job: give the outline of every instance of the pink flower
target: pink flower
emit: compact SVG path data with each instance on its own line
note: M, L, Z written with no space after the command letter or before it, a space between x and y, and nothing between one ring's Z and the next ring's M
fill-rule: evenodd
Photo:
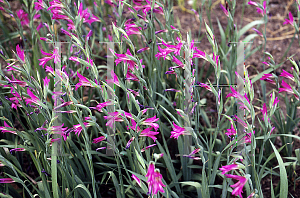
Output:
M146 136L152 138L154 142L155 142L157 138L154 136L160 133L158 132L151 131L152 127L149 128L147 128L143 130L140 134L140 136Z
M155 166L153 162L150 162L148 169L148 171L146 175L144 176L148 177L147 181L148 185L148 190L149 190L147 194L150 195L155 195L159 192L163 193L166 191L162 188L166 186L162 183L161 178L162 180L162 176L159 171L158 169L154 170L155 168Z
M141 188L141 182L139 178L133 174L132 174L131 178L132 177L137 183Z
M230 185L232 188L236 188L232 191L232 195L243 197L242 195L243 191L242 190L247 181L247 179L245 177L241 176L234 175L228 174L224 175L229 178L231 178L239 181L235 184L234 185Z
M261 110L263 117L262 119L264 120L264 117L267 116L267 110L266 103L264 103L263 108Z
M206 56L205 52L202 51L197 49L196 47L195 50L196 52L193 53L193 58L201 58L207 60L206 57Z
M123 119L120 117L118 117L122 114L118 112L112 112L107 114L109 114L108 116L104 116L103 115L104 119L108 120L107 124L106 122L106 126L111 126L109 127L113 128L115 122L123 122Z
M230 97L234 97L240 100L240 101L244 101L242 100L244 99L242 95L236 91L231 87L230 88L232 92L232 93L227 94L226 98Z
M0 181L0 183L11 183L15 182L13 179L9 178L1 178Z
M265 74L259 79L262 80L263 80L275 85L276 84L274 80L270 79L274 77L273 76L272 74Z
M52 125L51 130L53 134L57 134L62 135L60 136L64 138L64 141L66 141L68 136L69 136L70 129L69 131L68 128L68 127L63 128L64 124L64 123L60 126L53 126ZM43 129L42 127L41 129ZM47 130L46 128L45 130Z
M25 56L24 51L20 49L19 44L18 44L16 48L16 50L17 54L22 61L25 62Z
M42 65L43 69L45 65L48 61L49 61L53 59L54 59L54 63L56 63L61 62L60 57L59 50L55 48L54 47L53 53L47 53L42 50L41 49L41 53L44 55L46 55L48 56L41 59L39 59L40 63L39 65Z
M293 75L289 73L283 69L282 68L282 73L279 75L281 76L289 79L293 81L295 80Z
M147 150L152 147L157 145L155 144L151 144L153 145L150 145L142 149L141 148L141 152L145 152L145 150Z
M177 125L173 122L173 131L171 131L171 135L170 138L175 137L173 138L178 139L179 136L182 135L190 135L190 133L184 128Z
M250 5L258 6L258 4L257 3L250 0L248 3Z
M220 7L227 17L229 17L229 13L228 12L221 3L220 6Z
M251 141L252 133L250 132L251 133L246 133L246 134L243 139L244 139L244 142L242 143L249 143L250 145ZM253 134L255 134L255 132L253 129Z
M14 131L10 131L12 130L6 129L8 128L12 129L12 127L10 127L4 120L4 127L2 126L0 126L0 131L2 131L2 133L6 133L6 132L14 134L18 134Z
M237 135L236 134L236 131L233 125L234 124L231 124L231 128L226 130L228 131L225 133L228 137L233 136Z
M15 152L20 151L25 151L25 148L14 148L16 149L11 149L10 152L11 153L15 151Z
M236 170L240 168L239 167L237 164L230 164L232 165L221 166L223 167L219 168L222 172L222 174L224 174L232 170Z
M92 140L94 141L91 143L98 143L106 139L106 137L105 136L101 136Z
M39 1L34 3L35 5L35 10L38 11L43 9L44 8L43 4L43 0L37 0Z
M158 45L159 52L154 56L158 59L161 57L165 58L164 59L165 61L165 59L169 53L173 52L174 50L168 48L164 49L163 49L159 46Z
M283 80L282 79L282 84L281 85L285 88L279 88L279 93L282 92L286 92L294 94L295 98L296 97L298 101L299 99L299 97L295 94L294 93L293 90L289 84L288 84Z
M251 29L254 30L259 36L263 37L263 34L261 32L254 28Z
M78 137L83 129L81 125L79 124L73 126L73 129L75 132L76 135L77 133ZM83 123L85 127L89 127L91 125L87 122L85 122Z
M75 86L75 90L76 90L80 87L83 86L94 87L88 79L83 76L77 71L77 75L79 78L79 84L78 82Z
M44 86L48 87L49 85L50 79L47 78L47 75L44 80L43 78Z
M262 14L263 17L265 13L266 15L266 1L264 1L263 4L263 11L262 9L258 7L256 8L258 13Z
M153 123L159 120L159 118L156 118L156 114L154 117L150 118L147 119L142 122L142 125L148 125L154 128L156 132L158 130L159 126L157 123Z
M28 14L24 11L21 9L20 8L17 12L17 15L21 22L21 24L22 26L27 25L28 26L29 25L29 21Z
M28 94L30 98L26 98L25 100L27 105L29 103L39 104L40 100L40 99L33 94L30 90L31 89L27 88L27 94Z
M113 105L113 102L112 101L108 101L106 102L100 103L95 107L90 107L91 109L95 109L99 111L99 112L103 112L102 109L103 108L110 105Z
M294 20L293 16L291 12L289 12L289 19L285 19L285 23L284 21L283 25L288 24L292 25L293 27L294 25Z
M113 83L118 86L120 87L120 85L117 75L113 72L115 71L111 70L111 77L114 79L109 79L108 78L107 83Z

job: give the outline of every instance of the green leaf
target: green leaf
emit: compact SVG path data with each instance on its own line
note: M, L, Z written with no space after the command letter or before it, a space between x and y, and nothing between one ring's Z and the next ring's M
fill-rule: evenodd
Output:
M279 164L280 172L280 194L279 198L287 198L288 192L288 183L286 170L284 166L283 161L279 153L276 148L270 140L269 140L272 147L274 151Z

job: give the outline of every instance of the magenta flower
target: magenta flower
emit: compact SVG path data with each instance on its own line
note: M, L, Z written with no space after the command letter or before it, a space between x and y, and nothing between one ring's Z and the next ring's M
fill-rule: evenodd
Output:
M154 136L160 133L158 132L151 131L152 127L149 128L147 128L143 130L140 134L140 136L146 136L152 138L154 142L155 142L157 138Z
M133 35L141 35L142 28L137 26L136 24L131 24L128 22L126 23L125 21L125 30L128 36Z
M254 30L259 36L263 37L263 34L261 32L254 28L251 29Z
M113 128L115 122L123 122L123 119L120 117L118 117L122 114L118 112L112 112L107 114L109 115L108 116L104 116L103 115L104 119L108 120L107 124L106 122L106 126L111 126L109 127Z
M140 81L137 76L136 76L130 72L128 70L127 73L125 80L131 80L136 81Z
M229 13L228 12L221 3L220 6L220 7L227 17L229 17Z
M60 53L59 55L58 49L54 48L56 49L54 49L52 55L51 53L47 53L42 50L41 51L42 54L48 56L41 59L39 59L40 63L39 65L42 65L43 69L45 65L48 61L49 61L53 59L54 59L54 63L56 63L61 62L60 57Z
M142 122L142 125L148 125L154 128L156 132L158 130L159 126L157 123L153 123L159 120L159 118L156 118L156 114L155 116L147 119Z
M223 167L219 168L222 172L222 174L224 174L232 170L236 170L240 168L239 167L237 164L230 164L232 165L221 166Z
M266 1L264 1L263 4L263 11L262 9L258 7L256 8L258 13L262 14L263 17L265 13L266 15Z
M133 174L132 174L131 178L132 177L137 183L141 188L141 182L139 178Z
M101 136L92 140L94 141L91 143L98 143L107 139L106 138L105 136Z
M77 71L77 75L79 78L79 82L75 85L75 89L76 91L79 87L83 86L94 87L90 81L86 78L83 76Z
M40 100L40 99L33 94L30 90L31 89L27 88L27 93L30 97L31 98L26 98L25 101L27 105L29 103L32 104L30 103L39 104Z
M250 132L251 133L246 133L246 134L243 139L244 139L244 142L242 143L249 143L250 145L251 141L252 133ZM255 134L255 132L253 129L253 134Z
M43 1L44 0L37 0L39 1L34 3L35 5L35 10L38 11L43 9L44 8Z
M207 60L205 52L202 51L197 49L196 47L195 50L196 52L193 53L193 58L201 58L205 60Z
M108 101L106 102L100 103L95 107L90 107L91 109L95 109L99 111L99 112L103 112L102 109L103 108L110 105L113 105L113 102L112 101Z
M162 176L157 168L156 170L153 162L150 162L148 169L148 171L146 175L144 176L148 177L147 181L148 185L148 190L149 190L147 194L150 195L155 195L159 192L163 193L165 192L163 188L164 187L166 186L161 182Z
M285 19L285 23L284 21L283 25L288 24L292 25L293 27L294 25L294 20L293 16L291 12L289 12L289 19Z
M154 56L158 59L161 57L165 58L164 59L165 61L165 59L169 53L173 52L175 50L167 48L163 49L159 46L158 45L159 52Z
M16 149L12 149L11 148L10 153L20 151L25 151L25 148L14 148Z
M242 100L244 99L242 95L233 89L233 87L230 87L230 88L232 92L232 93L227 94L226 98L230 97L234 97L240 100L240 101L244 101Z
M135 138L136 137L132 137L127 143L125 149L125 150L129 149L131 144Z
M171 45L164 42L164 41L162 42L164 46L165 46L169 49L167 50L173 50L175 55L180 55L180 51L183 45L183 43L179 40L181 39L177 37L177 41L180 42L176 45Z
M282 68L282 73L279 75L281 76L289 79L293 81L295 80L293 75L289 73L283 69Z
M9 178L1 178L0 181L0 183L11 183L15 182L13 179Z
M19 44L18 44L16 48L16 51L19 58L24 62L25 62L25 56L24 51L20 49Z
M150 145L142 149L141 148L141 152L145 152L145 150L147 150L152 147L157 145L155 144L151 144L153 145Z
M234 124L231 124L231 128L226 130L228 131L225 133L228 137L233 136L237 135L236 134L236 131L233 125Z
M281 85L285 88L279 88L279 93L282 92L286 92L294 94L295 98L296 97L298 101L299 99L299 97L295 94L294 93L293 90L289 84L288 84L283 80L282 79L282 84Z
M259 79L262 80L263 80L270 83L275 85L276 84L274 80L270 79L274 77L273 76L272 74L265 74Z
M232 191L232 195L243 197L242 195L243 191L242 190L247 181L247 179L245 177L241 176L234 175L228 174L224 175L229 178L231 178L239 181L235 184L234 185L230 185L232 188L236 188Z
M173 138L178 139L179 136L182 135L190 135L190 133L184 128L177 125L173 122L173 131L171 131L171 135L170 138L175 137Z
M250 0L248 3L250 5L258 6L258 4L257 3Z
M50 79L47 78L47 75L44 80L43 78L44 86L48 87L49 85Z
M73 129L75 132L76 135L77 133L78 137L83 129L81 125L79 124L73 126ZM89 127L91 125L87 122L85 122L83 123L85 127Z
M63 128L64 124L64 123L60 126L53 126L52 125L51 130L53 134L57 134L62 135L60 136L64 138L64 141L66 141L68 136L69 136L70 129L69 131L68 127ZM41 130L46 130L48 129L42 128L38 128Z
M2 131L2 133L6 133L6 132L14 134L18 134L14 131L12 131L6 128L14 129L11 127L4 121L4 127L2 126L0 126L0 131Z
M266 103L264 103L263 108L261 110L263 117L262 119L264 120L264 117L267 116L267 110Z
M29 20L27 12L26 14L24 10L20 9L17 11L17 15L21 22L21 24L22 26L27 25L28 27L29 23Z

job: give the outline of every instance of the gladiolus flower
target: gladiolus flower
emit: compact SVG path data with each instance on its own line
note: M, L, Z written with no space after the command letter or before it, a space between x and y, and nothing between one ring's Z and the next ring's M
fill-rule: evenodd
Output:
M103 112L102 109L103 108L110 105L113 105L113 102L112 101L108 101L106 102L100 103L95 107L90 107L91 109L95 109L99 111L99 112Z
M145 176L149 178L147 180L149 192L146 194L151 195L151 192L154 196L155 195L160 191L162 193L166 192L164 191L163 187L165 187L166 186L162 183L161 178L162 180L162 176L157 168L156 170L153 162L150 162L148 169L148 171L146 175Z
M152 138L154 142L155 142L157 138L154 136L160 133L158 132L151 131L152 127L149 128L147 128L143 130L140 134L140 136L146 136Z
M29 88L27 88L27 93L30 97L31 98L26 98L25 100L27 105L29 103L39 104L40 101L38 97L37 97L31 92Z
M231 178L239 181L235 184L233 185L229 185L233 188L236 188L232 191L232 195L238 196L238 194L241 198L242 196L243 191L242 190L247 181L247 179L245 177L241 176L234 175L228 174L224 175L229 178Z
M137 183L141 188L141 182L139 178L133 174L132 174L131 178L132 177Z
M221 3L220 6L220 7L227 17L229 17L229 13L228 12Z
M271 74L265 74L259 79L262 80L263 80L275 85L276 84L274 80L273 80L269 78L273 78L273 75Z
M44 0L37 0L39 1L34 3L35 5L35 10L38 11L43 9L44 8L43 1Z
M21 22L21 24L22 26L27 25L29 25L29 20L27 12L26 14L24 10L21 9L17 11L17 15Z
M184 128L177 125L173 122L173 131L171 131L171 135L170 138L175 137L173 138L178 139L179 136L182 135L190 135L190 133Z
M222 172L222 174L224 174L232 170L236 170L240 168L239 167L237 164L230 164L232 165L221 166L223 167L219 168Z
M289 79L293 81L295 80L293 75L289 73L283 69L282 68L282 73L279 75L281 76Z
M16 149L11 149L10 152L11 153L15 151L25 151L25 148L14 148Z
M258 4L256 2L250 1L247 3L250 5L258 6Z
M0 181L0 183L11 183L15 182L13 179L9 178L1 178Z
M256 8L258 13L262 14L263 17L265 13L266 15L266 1L264 1L263 4L263 11L262 9L258 7Z
M254 28L251 29L254 30L259 36L263 37L263 34L261 32Z
M18 134L14 131L12 131L6 128L11 128L12 129L12 127L10 127L4 120L4 127L2 126L0 126L0 131L2 131L2 133L6 133L6 132L14 134Z
M142 125L148 125L154 128L156 132L158 130L159 126L157 123L153 123L159 120L159 118L156 118L156 114L154 117L150 118L147 119L142 122Z
M52 55L51 53L47 53L42 50L41 51L42 54L48 56L41 59L39 59L40 63L39 65L42 65L43 69L45 65L48 61L49 61L53 59L54 59L54 63L62 62L60 61L60 57L59 50L55 48L54 49Z
M250 132L251 133L246 133L246 135L244 137L244 143L249 143L250 145L251 141L252 133ZM253 134L255 134L255 132L253 129Z
M105 140L107 138L105 136L101 136L92 140L94 141L91 143L98 143Z
M293 27L294 25L294 20L293 16L291 12L289 12L289 19L285 19L285 23L284 21L283 25L288 24L292 25Z
M76 135L77 133L78 137L83 129L81 125L79 124L73 126L73 129L75 132ZM85 127L89 127L91 125L87 122L85 122L83 123Z
M20 49L19 44L16 46L16 50L17 54L22 61L25 62L25 56L24 51Z
M79 78L79 84L78 82L75 86L75 90L76 90L80 87L83 86L94 87L88 79L83 76L77 71L77 75Z
M299 97L295 94L294 93L293 90L289 84L288 84L283 80L282 79L282 84L281 85L285 88L279 88L279 93L282 92L286 92L294 94L295 98L296 97L298 101L299 99Z
M141 148L141 152L145 152L145 150L147 150L152 147L157 145L155 144L151 144L153 145L150 145L142 149Z
M264 120L264 117L267 116L267 110L266 103L264 103L263 108L261 110L263 117L262 119Z
M226 130L228 131L225 133L228 137L233 136L237 135L236 134L236 131L233 125L234 124L231 124L231 128Z

